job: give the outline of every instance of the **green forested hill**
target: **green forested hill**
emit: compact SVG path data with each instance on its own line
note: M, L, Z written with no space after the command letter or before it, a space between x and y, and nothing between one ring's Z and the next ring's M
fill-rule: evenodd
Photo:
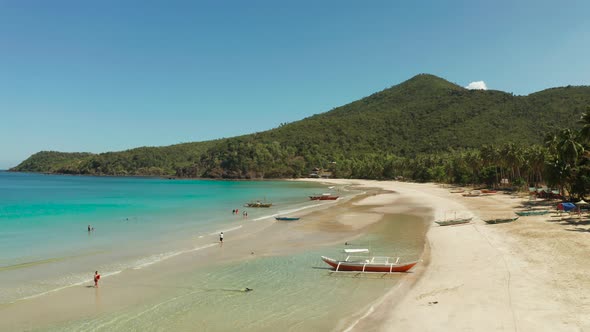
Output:
M428 153L453 148L476 147L486 144L510 142L541 143L544 135L558 127L571 126L578 120L585 107L590 104L590 87L562 88L545 90L526 97L516 96L498 91L468 90L431 75L419 75L406 82L326 113L314 116L278 129L269 131L260 136L270 140L289 141L295 145L307 144L311 141L320 142L328 150L343 150L348 153L389 152L405 156L424 152Z
M42 151L33 155L24 161L12 170L32 172L54 172L66 166L75 164L85 158L92 156L92 153L67 153L52 151Z
M68 174L109 175L153 175L157 176L174 175L177 168L188 167L199 161L200 156L204 154L209 148L223 140L201 142L186 143L163 147L142 147L119 152L110 152L98 154L86 153L67 153L51 151L44 151L36 153L10 171L59 173Z
M561 127L575 127L576 122L590 104L590 87L573 87L553 88L525 96L517 96L499 91L468 90L433 75L420 74L405 82L325 113L320 114L267 131L239 137L207 142L181 144L166 147L142 148L94 155L80 154L61 154L59 159L53 159L45 153L33 155L12 170L82 174L140 175L171 175L191 177L261 178L303 176L314 167L329 168L339 176L372 177L376 178L392 176L397 172L388 169L402 158L408 161L415 157L494 144L515 143L523 146L542 143L543 137Z

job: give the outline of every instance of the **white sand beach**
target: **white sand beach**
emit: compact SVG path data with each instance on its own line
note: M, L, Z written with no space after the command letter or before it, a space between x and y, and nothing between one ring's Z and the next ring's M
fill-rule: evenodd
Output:
M482 220L510 216L529 200L528 196L500 193L478 197L464 197L435 184L349 180L323 180L335 184L354 183L360 186L381 188L396 191L400 195L381 195L366 199L365 203L380 204L389 211L409 211L428 206L435 219L474 216L470 224L443 227L433 224L427 234L427 243L422 262L401 283L380 299L357 321L346 331L582 331L590 329L590 254L590 223L588 217L555 217L551 214L523 217L512 223L489 225ZM554 204L537 201L551 209L555 209Z

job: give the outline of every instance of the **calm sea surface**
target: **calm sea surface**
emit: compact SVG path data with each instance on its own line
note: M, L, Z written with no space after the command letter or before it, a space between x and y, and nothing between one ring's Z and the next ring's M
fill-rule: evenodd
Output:
M282 181L238 181L172 180L144 178L57 176L0 172L0 304L30 298L89 281L89 272L98 269L105 276L154 264L183 252L192 238L213 236L221 230L236 231L232 208L247 209L250 221L271 215L304 209L314 204L307 199L307 195L327 191L320 184ZM322 266L319 255L335 255L342 247L331 247L320 251L316 249L290 254L225 264L178 277L189 288L168 291L159 302L136 306L125 311L65 324L57 330L77 330L90 326L100 330L116 330L161 329L192 330L197 323L205 330L275 330L288 326L293 330L330 330L338 327L344 317L354 315L393 286L401 277L375 278L331 277L328 271L309 267ZM418 257L422 251L425 222L409 216L398 216L372 228L361 240L383 251L394 251L408 257ZM268 199L274 205L269 209L248 209L243 207L245 202ZM227 289L227 285L245 285L256 289L251 296ZM87 232L88 224L95 228L93 232ZM141 320L125 318L141 316Z

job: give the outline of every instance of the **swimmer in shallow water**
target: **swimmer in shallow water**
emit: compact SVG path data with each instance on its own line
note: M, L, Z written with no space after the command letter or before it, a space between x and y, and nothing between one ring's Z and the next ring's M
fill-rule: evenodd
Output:
M245 292L249 292L253 290L254 289L248 288L244 288L243 291Z

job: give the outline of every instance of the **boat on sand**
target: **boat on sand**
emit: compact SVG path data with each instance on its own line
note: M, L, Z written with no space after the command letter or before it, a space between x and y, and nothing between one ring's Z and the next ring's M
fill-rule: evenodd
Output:
M549 211L547 210L533 210L531 211L521 211L515 212L517 215L522 216L528 216L539 215L543 215L549 213Z
M460 224L469 223L472 219L472 217L468 217L470 218L459 218L446 220L438 221L434 221L441 226L446 226Z
M475 197L482 196L482 192L478 190L473 190L468 193L461 194L463 195L461 196L468 197Z
M300 217L276 217L274 218L278 221L296 221L300 219Z
M349 255L343 260L337 260L325 256L321 256L323 261L334 268L336 272L348 271L361 272L377 272L381 273L406 272L416 265L417 261L405 263L400 263L400 257L364 256L353 256ZM369 249L345 249L344 252L348 254L359 253L368 253Z
M520 218L517 216L518 217L510 218L500 218L496 219L484 220L486 223L491 224L495 224L511 222L515 221Z
M498 192L496 190L488 189L481 189L481 191L480 189L481 193L486 194L494 194Z

